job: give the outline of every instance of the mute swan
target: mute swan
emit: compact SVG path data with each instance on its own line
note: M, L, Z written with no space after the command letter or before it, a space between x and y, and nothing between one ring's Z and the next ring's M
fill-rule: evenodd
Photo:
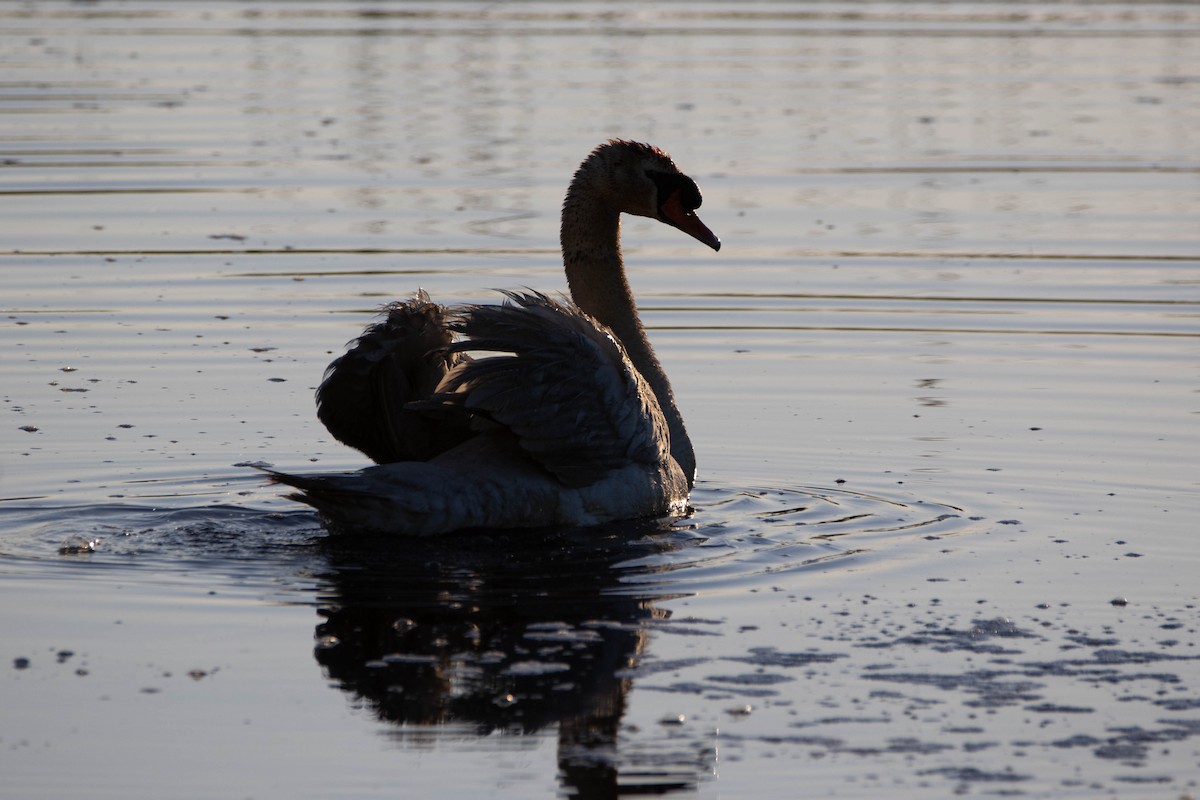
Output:
M721 241L694 215L702 196L693 180L679 171L667 153L647 144L614 139L596 148L582 163L571 182L562 209L561 240L565 272L574 305L534 292L505 292L505 303L446 309L430 301L424 290L408 301L394 303L329 368L317 392L318 416L337 439L362 451L380 465L349 473L298 475L270 471L271 479L299 490L289 497L315 506L331 529L428 536L460 529L590 525L613 520L682 513L695 476L695 456L667 378L646 337L625 274L619 244L619 217L622 212L657 219L719 251ZM472 360L467 351L492 353Z

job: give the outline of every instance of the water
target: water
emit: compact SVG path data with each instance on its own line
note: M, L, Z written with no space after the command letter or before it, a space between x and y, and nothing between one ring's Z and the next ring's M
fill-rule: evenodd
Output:
M0 335L4 346L0 476L0 761L6 797L603 797L651 791L682 797L832 795L1193 796L1200 781L1200 670L1195 549L1200 213L1200 13L1190 4L508 4L133 2L7 5L0 9ZM556 252L557 211L568 176L588 149L611 135L650 141L669 150L706 193L701 215L726 244L718 255L653 222L626 223L625 254L654 344L676 387L701 463L692 517L536 537L499 534L416 543L333 540L245 464L334 470L363 464L316 423L311 395L325 365L387 299L423 287L443 302L483 301L491 287L564 288Z

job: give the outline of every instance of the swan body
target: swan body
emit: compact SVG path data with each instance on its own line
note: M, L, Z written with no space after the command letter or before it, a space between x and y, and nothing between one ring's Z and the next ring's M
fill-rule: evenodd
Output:
M318 416L337 439L362 451L378 464L355 472L301 475L270 471L271 479L299 490L290 496L315 507L332 530L428 536L461 529L590 525L615 520L683 513L695 474L695 456L669 382L646 337L625 274L618 238L621 212L659 219L717 250L721 243L694 214L702 201L698 188L663 151L645 144L614 139L594 150L577 170L562 207L561 245L572 303L535 292L506 292L503 303L446 309L423 293L392 305L329 367L317 393Z

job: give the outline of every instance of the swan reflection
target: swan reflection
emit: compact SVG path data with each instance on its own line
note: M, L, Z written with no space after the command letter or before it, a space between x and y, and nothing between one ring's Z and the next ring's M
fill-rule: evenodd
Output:
M557 725L559 779L569 797L606 797L633 790L640 782L658 792L695 785L695 765L662 765L653 774L639 767L635 780L621 774L618 734L632 680L629 671L646 649L648 623L670 613L654 606L661 597L621 581L635 559L644 575L645 557L681 546L665 522L643 521L597 528L557 530L531 535L529 531L494 532L406 541L403 550L355 537L332 537L327 541L330 571L325 577L314 654L329 678L382 721L401 726L400 732L423 737L443 726L485 734L529 735Z

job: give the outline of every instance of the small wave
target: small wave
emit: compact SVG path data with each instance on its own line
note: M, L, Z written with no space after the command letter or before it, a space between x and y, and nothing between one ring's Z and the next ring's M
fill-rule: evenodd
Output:
M818 568L827 570L874 552L886 559L886 547L914 538L926 539L963 534L977 522L961 508L937 501L902 499L844 489L809 486L766 488L749 488L708 482L698 484L692 498L693 515L672 525L675 535L687 542L622 565L624 583L656 586L671 593L700 591L735 585L753 585L778 572Z
M751 488L704 481L695 488L691 515L680 519L621 522L595 528L540 531L484 531L429 539L365 538L326 535L312 511L299 509L282 512L228 505L168 509L117 504L52 507L17 505L0 506L0 520L7 532L0 544L0 556L25 563L88 559L159 570L211 568L219 571L252 564L265 580L287 579L286 571L321 572L344 560L374 562L390 580L401 578L415 589L432 575L425 567L435 562L438 587L455 595L481 573L519 595L543 592L549 584L566 591L575 583L586 591L654 597L757 584L782 571L836 568L872 553L886 560L888 548L913 539L929 539L962 534L976 523L963 509L944 503L825 487Z

